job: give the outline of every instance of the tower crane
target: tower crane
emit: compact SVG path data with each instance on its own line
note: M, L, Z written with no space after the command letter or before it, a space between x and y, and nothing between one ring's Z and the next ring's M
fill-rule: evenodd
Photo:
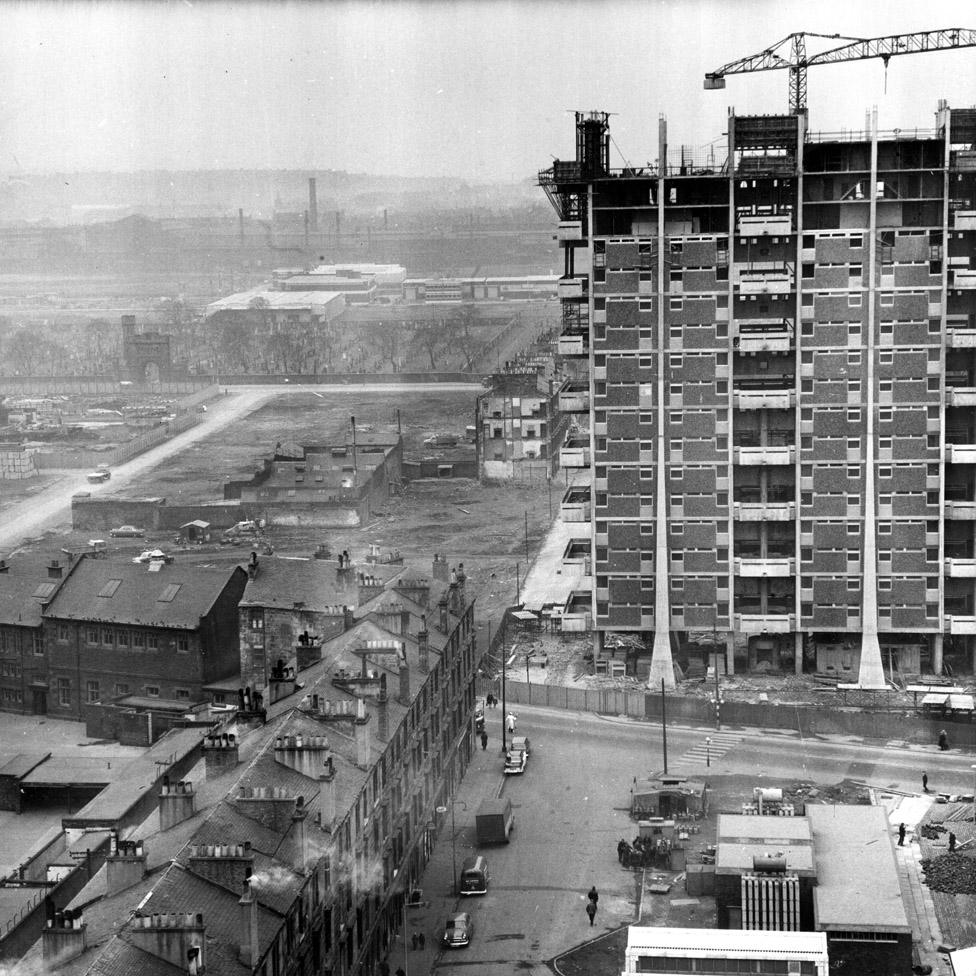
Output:
M705 90L724 89L726 75L781 69L789 69L789 88L790 110L793 114L806 113L807 80L806 75L807 69L817 65L876 58L882 58L886 68L892 56L976 46L976 30L963 28L947 28L932 31L890 35L876 38L861 38L805 32L793 33L762 52L728 63L713 71L705 74L704 85ZM820 38L847 42L838 46L808 57L806 51L806 38ZM790 52L778 53L788 45Z

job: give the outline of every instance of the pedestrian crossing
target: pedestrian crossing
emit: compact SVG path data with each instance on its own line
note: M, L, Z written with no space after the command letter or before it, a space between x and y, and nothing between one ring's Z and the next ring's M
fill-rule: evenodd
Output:
M699 764L703 766L714 763L740 742L744 738L744 734L731 732L714 732L707 736L703 736L699 741L680 757L679 762L690 764Z

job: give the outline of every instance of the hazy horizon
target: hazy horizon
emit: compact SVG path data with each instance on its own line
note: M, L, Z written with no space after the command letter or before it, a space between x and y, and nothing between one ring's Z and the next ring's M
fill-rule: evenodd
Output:
M372 177L438 177L486 183L521 182L556 158L571 158L574 148L572 109L611 110L612 162L641 165L657 157L657 116L669 116L669 145L703 146L722 137L729 106L743 115L787 110L787 73L781 70L729 77L726 91L703 91L703 73L771 46L794 30L867 36L973 25L972 5L946 0L928 3L775 2L771 0L499 0L303 3L33 1L5 3L0 50L0 172L10 177L76 172L263 170L338 171ZM816 131L861 127L866 110L877 104L882 129L930 127L939 97L958 107L976 102L976 48L892 58L887 73L880 59L813 68L809 73L810 128Z

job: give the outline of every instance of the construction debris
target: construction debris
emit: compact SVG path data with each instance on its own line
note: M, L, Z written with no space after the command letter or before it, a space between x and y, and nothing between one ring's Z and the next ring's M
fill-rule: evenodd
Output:
M956 853L947 853L934 858L921 860L921 866L925 874L925 882L929 888L942 892L958 894L976 894L976 860L964 854Z

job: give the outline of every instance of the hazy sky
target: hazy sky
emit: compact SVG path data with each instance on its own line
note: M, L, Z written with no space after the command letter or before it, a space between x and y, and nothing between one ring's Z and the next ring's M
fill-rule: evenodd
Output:
M528 177L554 157L569 158L573 152L572 109L612 110L611 132L616 146L634 165L655 158L657 115L669 116L669 144L704 145L722 134L730 104L741 114L787 109L787 73L780 71L730 77L725 91L703 92L703 72L769 47L794 30L868 37L944 27L976 27L976 4L954 0L817 0L606 0L470 0L466 2L225 3L195 2L4 2L0 14L0 174L80 169L309 168L410 175L435 174L479 179ZM886 75L880 59L816 68L809 72L811 128L834 130L862 125L866 108L878 104L881 128L930 127L938 97L958 106L976 104L976 49L893 58Z

